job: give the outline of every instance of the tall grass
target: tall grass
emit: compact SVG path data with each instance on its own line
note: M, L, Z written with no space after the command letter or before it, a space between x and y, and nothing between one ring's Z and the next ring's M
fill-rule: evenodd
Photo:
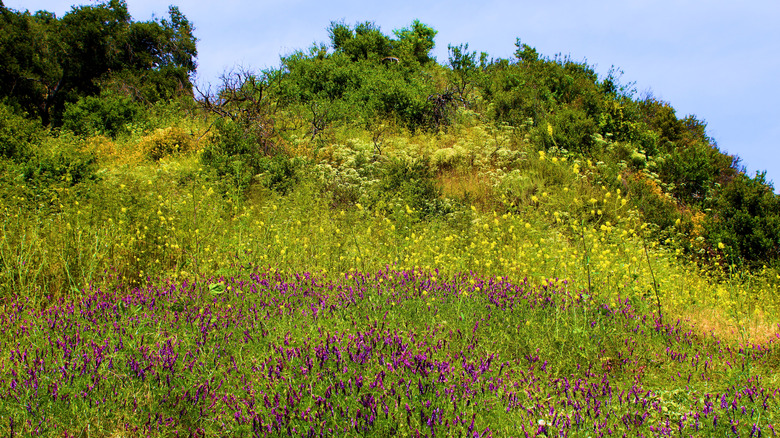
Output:
M333 130L329 146L308 142L305 135L289 135L288 152L300 181L280 193L270 174L257 174L248 190L238 190L201 163L198 143L151 157L145 152L143 132L114 141L95 139L83 146L98 158L95 177L76 184L22 178L9 164L0 198L0 305L4 311L0 344L11 356L1 361L3 434L51 433L84 436L121 434L306 434L314 425L332 436L351 433L378 436L425 434L473 435L594 434L623 430L655 435L771 432L777 421L778 272L770 267L748 273L732 261L727 268L695 265L685 254L685 211L677 234L661 235L643 220L643 207L625 188L636 175L611 164L577 159L561 151L537 152L522 130L487 127L473 120L446 133L411 133L398 129L384 134L380 156L371 133L352 127ZM387 167L427 158L442 198L433 199L423 171L392 193ZM199 138L205 128L189 127Z
M246 193L229 192L198 160L197 151L156 161L139 157L130 165L113 156L104 156L98 180L75 187L52 188L41 195L38 187L7 188L1 202L3 237L0 252L4 266L0 283L3 298L21 295L39 298L65 295L112 275L113 280L129 286L144 284L148 278L192 278L233 270L249 264L265 264L290 271L305 270L338 274L354 269L377 270L389 263L400 267L438 269L451 273L471 271L540 280L552 277L566 278L571 285L613 299L619 296L641 299L658 299L673 315L692 314L701 309L719 309L734 323L757 317L773 319L776 314L777 273L769 268L759 272L732 272L732 276L715 276L686 261L672 237L660 246L637 208L620 188L624 177L618 174L607 183L601 164L535 152L519 135L477 127L436 135L399 133L385 142L384 153L390 156L430 156L450 201L449 213L425 219L401 197L387 197L376 205L377 173L352 180L332 173L334 168L343 174L352 166L361 165L358 156L372 157L373 144L351 129L331 147L336 156L304 166L302 182L285 197L259 184ZM434 158L440 145L454 144L455 157L445 166ZM355 203L334 203L333 192L351 189ZM113 149L130 150L142 140L132 137ZM29 201L38 195L38 206ZM295 147L305 151L306 142Z

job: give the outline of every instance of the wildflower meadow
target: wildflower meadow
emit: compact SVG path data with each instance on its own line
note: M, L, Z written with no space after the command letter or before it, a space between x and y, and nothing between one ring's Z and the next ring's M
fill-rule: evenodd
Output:
M201 91L190 82L197 52L193 26L175 6L167 19L133 22L123 1L74 7L64 17L15 11L0 5L4 56L15 61L0 69L3 83L27 84L0 90L0 437L105 437L776 437L780 416L780 199L762 174L747 175L736 157L721 151L695 116L678 117L671 105L621 84L615 71L599 76L590 65L559 56L548 59L518 39L513 59L496 59L450 44L448 61L430 57L436 31L417 20L388 36L372 23L330 23L331 41L281 57L279 69L227 71L218 86Z

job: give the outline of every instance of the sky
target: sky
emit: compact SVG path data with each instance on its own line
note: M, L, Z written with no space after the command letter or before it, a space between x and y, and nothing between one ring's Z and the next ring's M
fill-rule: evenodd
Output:
M280 66L280 57L328 40L327 27L333 20L351 24L372 20L388 36L418 19L438 31L434 55L440 63L447 63L447 46L469 43L469 49L487 53L494 58L512 58L517 37L544 56L567 55L576 61L586 61L603 78L612 66L623 72L621 84L633 83L639 98L648 94L672 104L680 118L691 114L707 123L707 132L724 152L739 156L750 175L763 170L780 194L780 30L780 3L776 0L610 0L591 2L579 0L483 0L479 1L397 0L381 2L361 0L209 0L127 0L129 10L135 21L166 17L168 4L174 4L194 24L198 45L198 85L218 84L219 75L236 67L258 70ZM94 4L89 0L3 0L7 7L17 10L47 10L61 17L75 4Z

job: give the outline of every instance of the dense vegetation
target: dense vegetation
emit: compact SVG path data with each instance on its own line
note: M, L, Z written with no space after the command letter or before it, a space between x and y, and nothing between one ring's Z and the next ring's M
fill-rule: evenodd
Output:
M653 436L732 433L743 437L774 433L777 417L780 257L780 200L762 174L746 175L736 157L722 153L695 116L678 117L670 104L635 92L615 70L600 78L590 65L560 56L547 58L519 40L514 59L493 59L462 44L451 46L444 64L430 57L437 31L417 20L387 36L374 23L330 23L330 41L285 56L277 69L226 72L214 89L198 90L189 82L197 64L193 27L175 6L166 19L136 23L121 0L74 8L62 17L0 8L0 206L3 235L0 245L0 346L10 354L0 358L0 434L131 435L339 435L566 436L622 434Z
M189 75L195 71L196 47L191 25L175 6L170 8L168 19L149 22L133 22L123 1L111 0L106 3L76 8L59 19L49 12L40 11L35 14L15 12L0 5L0 24L3 30L0 42L0 81L3 85L0 95L6 102L41 121L43 125L65 126L80 135L98 133L116 135L123 124L133 121L141 110L140 104L167 100L178 94L192 93Z

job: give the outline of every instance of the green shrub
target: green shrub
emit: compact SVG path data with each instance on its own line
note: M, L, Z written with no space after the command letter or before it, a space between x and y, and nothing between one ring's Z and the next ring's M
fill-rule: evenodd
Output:
M45 132L39 122L29 120L22 116L17 114L9 107L0 102L0 157L16 160L24 160L32 151L35 145L39 143Z
M209 168L230 187L243 191L247 189L253 181L261 183L266 187L281 193L286 193L299 179L299 171L306 163L301 159L292 159L284 153L277 153L273 155L268 155L250 133L246 132L245 127L242 123L228 119L218 119L214 124L215 133L201 155L201 162Z
M127 126L131 123L137 123L143 114L143 109L141 105L135 102L129 97L111 93L103 93L99 96L87 96L79 98L77 102L66 104L62 122L62 128L80 136L86 136L98 134L115 138L120 135L128 133Z
M29 160L23 168L23 176L26 181L35 182L43 186L48 185L56 185L73 186L84 182L93 181L98 178L97 172L98 168L97 158L94 154L73 149L64 149L59 151L45 152Z
M676 116L674 108L666 102L660 101L652 97L639 102L639 107L646 123L650 128L658 133L661 144L667 147L671 143L673 143L680 139L684 128L683 124Z
M329 54L326 46L315 46L307 51L299 51L283 59L283 68L275 85L281 101L285 106L294 108L308 124L312 138L334 122L357 122L368 124L379 119L393 119L411 129L431 127L433 118L429 97L438 93L437 87L425 66L429 64L427 54L430 49L435 31L416 21L412 28L398 31L399 41L391 40L370 23L360 24L354 29L342 24L334 23L329 30L335 52ZM391 61L382 59L387 56L399 57Z
M170 127L162 129L157 129L153 133L142 138L140 144L140 148L147 157L153 160L159 160L165 157L192 150L194 146L194 141L191 135L188 134L178 127Z
M407 78L396 72L385 70L371 71L375 69L366 69L364 72L366 79L364 86L355 92L354 99L354 104L357 108L361 108L364 119L396 119L412 130L428 126L428 119L432 106L428 100L428 96L434 93L435 89L419 80Z
M631 201L640 211L646 221L657 226L662 230L668 229L674 226L676 220L681 216L674 199L666 194L659 185L657 180L649 178L643 173L637 172L626 177L626 180Z
M287 194L300 180L302 168L305 166L305 161L297 157L289 157L284 154L279 154L271 157L263 157L258 161L260 174L256 175L255 180L262 183L264 186L281 194Z
M716 183L722 183L733 177L736 173L736 169L732 166L734 158L718 151L716 147L707 143L699 142L676 148L663 160L658 173L664 181L674 184L673 193L678 199L687 204L692 203L701 203L708 197L715 188Z
M772 186L766 182L764 173L758 173L754 179L740 172L732 182L719 189L711 203L712 215L708 217L705 227L707 234L707 240L711 248L717 248L719 243L723 243L731 254L749 264L762 263L780 258L780 196L774 194Z
M423 219L428 217L443 216L452 211L449 205L440 196L440 190L437 186L434 178L433 169L426 157L410 161L399 159L394 159L385 164L378 190L378 195L390 211L409 208L413 210L418 218Z
M593 156L595 146L594 135L599 131L595 121L587 116L584 111L568 107L564 107L562 110L552 116L548 121L549 125L540 127L544 132L540 136L546 149L550 149L556 147L560 149L564 149L582 156Z
M204 149L201 158L204 165L214 171L218 177L228 179L231 186L244 190L248 187L252 179L260 170L259 162L260 154L259 148L246 134L241 124L230 119L218 119L214 125L214 135Z

